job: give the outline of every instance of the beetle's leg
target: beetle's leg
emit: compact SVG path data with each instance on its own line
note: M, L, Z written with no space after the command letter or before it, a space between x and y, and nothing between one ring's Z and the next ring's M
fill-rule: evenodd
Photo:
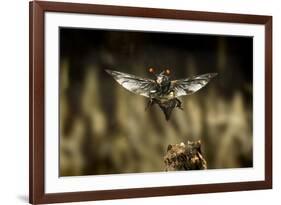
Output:
M177 103L176 107L182 110L183 110L182 102L177 98L175 98Z
M146 107L145 110L145 111L148 110L152 105L153 107L154 102L153 98L150 97Z

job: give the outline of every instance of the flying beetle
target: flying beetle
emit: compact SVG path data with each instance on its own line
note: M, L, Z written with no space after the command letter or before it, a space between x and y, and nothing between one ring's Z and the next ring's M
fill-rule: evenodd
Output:
M175 80L170 80L170 73L171 73L169 69L164 70L159 73L156 73L153 68L149 68L149 72L153 74L154 79L140 77L130 74L112 70L104 70L111 76L124 88L135 94L137 94L149 98L146 108L146 110L155 104L158 104L165 116L165 119L168 121L174 108L178 108L183 110L182 103L178 98L179 97L193 94L194 93L202 88L207 85L210 80L218 74L216 73L207 73L202 75L198 75L190 78L186 78Z

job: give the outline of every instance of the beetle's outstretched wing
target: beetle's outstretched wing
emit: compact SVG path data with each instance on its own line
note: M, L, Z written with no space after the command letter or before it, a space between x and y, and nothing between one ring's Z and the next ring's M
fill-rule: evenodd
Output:
M178 80L171 81L172 89L173 89L175 93L175 97L183 96L192 94L205 86L211 79L217 75L217 73L206 73L208 74L199 75L191 78L187 78Z
M130 91L136 94L141 95L146 97L150 97L150 92L151 90L155 90L156 84L152 79L150 79L138 77L134 75L129 74L117 71L109 70L104 70L113 77L121 86Z

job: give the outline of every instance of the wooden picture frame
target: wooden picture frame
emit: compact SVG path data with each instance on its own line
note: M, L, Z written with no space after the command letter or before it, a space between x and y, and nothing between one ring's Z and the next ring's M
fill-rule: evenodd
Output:
M112 199L161 196L187 194L234 191L264 189L268 189L272 188L272 17L268 16L237 14L175 10L144 8L97 5L87 4L65 3L38 1L34 1L29 3L30 23L30 32L29 36L30 48L29 60L30 64L30 102L29 109L30 121L29 158L30 162L29 171L29 201L33 204L82 201ZM45 112L44 108L45 102L45 86L44 81L45 66L44 51L45 47L44 40L44 16L46 12L57 12L104 15L134 17L165 19L188 20L215 22L238 23L261 25L265 26L265 48L264 52L265 60L264 70L265 86L265 131L264 136L265 162L265 180L257 181L205 184L169 186L142 188L91 191L56 193L45 193L44 166L44 160L45 154L44 150L45 128L44 122Z

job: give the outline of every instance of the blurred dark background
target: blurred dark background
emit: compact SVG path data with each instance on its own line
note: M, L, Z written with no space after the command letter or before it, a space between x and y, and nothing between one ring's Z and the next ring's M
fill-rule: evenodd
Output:
M60 28L60 165L60 176L67 176L164 171L163 157L169 144L184 142L188 140L202 140L203 154L207 161L209 169L252 167L252 81L253 59L253 38L247 37L168 33L101 30L70 28ZM215 78L203 89L192 95L182 98L184 111L176 109L172 114L171 119L167 122L159 108L155 105L150 111L145 111L147 99L129 92L116 83L111 76L104 72L104 69L110 69L150 78L153 78L147 71L151 66L159 71L169 67L173 79L189 77L210 72L216 72L220 74Z

